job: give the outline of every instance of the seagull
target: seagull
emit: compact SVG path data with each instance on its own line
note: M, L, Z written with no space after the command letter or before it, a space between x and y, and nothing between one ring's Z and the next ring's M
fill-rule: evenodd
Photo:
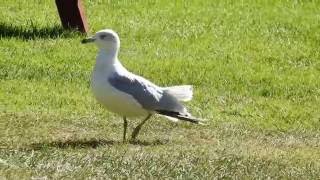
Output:
M95 43L99 50L96 60L92 75L91 83L91 87L93 94L98 102L103 105L106 109L123 117L123 142L126 142L127 123L127 117L145 117L138 126L136 126L132 133L130 141L135 141L141 128L150 117L155 114L158 114L176 122L180 120L186 121L197 124L202 124L200 119L193 117L182 103L191 100L193 95L192 85L186 85L166 87L161 87L140 76L128 71L120 62L118 58L118 55L120 47L120 40L118 34L114 31L110 29L99 30L94 36L82 40L81 43Z

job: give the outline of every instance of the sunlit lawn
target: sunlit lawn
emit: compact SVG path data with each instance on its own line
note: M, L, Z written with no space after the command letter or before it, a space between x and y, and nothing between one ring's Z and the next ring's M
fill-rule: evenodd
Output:
M245 179L258 178L312 179L320 177L320 60L320 3L316 1L281 1L271 0L255 1L251 0L237 1L141 1L84 1L91 33L104 28L111 28L119 33L121 40L120 59L129 70L146 77L163 86L182 84L193 84L195 92L193 101L187 104L194 115L208 119L208 126L197 126L187 123L173 123L159 117L153 118L143 128L139 137L140 141L134 144L122 144L122 119L97 104L90 91L90 76L97 50L93 45L84 46L80 42L84 35L62 30L54 2L34 0L29 1L5 0L0 7L0 179L39 178L109 178L113 179L128 178L192 179L233 178ZM129 124L131 129L140 121L132 119Z

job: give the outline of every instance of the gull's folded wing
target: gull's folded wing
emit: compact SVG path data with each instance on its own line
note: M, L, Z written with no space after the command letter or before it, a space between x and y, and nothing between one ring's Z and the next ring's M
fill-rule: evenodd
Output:
M108 81L114 88L131 96L145 109L151 111L171 111L181 113L186 113L185 107L174 97L168 93L164 91L161 87L159 87L147 80L139 76L137 76L131 73L123 74L114 73L108 80Z

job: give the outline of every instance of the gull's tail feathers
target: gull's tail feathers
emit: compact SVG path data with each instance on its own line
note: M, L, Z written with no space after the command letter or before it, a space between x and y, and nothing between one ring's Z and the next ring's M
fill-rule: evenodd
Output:
M191 85L180 85L182 86L177 86L165 87L164 89L165 91L173 96L178 99L178 101L186 102L191 100L193 96L193 89Z
M163 110L157 110L156 112L161 115L164 116L170 120L174 122L176 122L180 120L202 125L206 125L204 123L205 120L198 118L194 117L189 114L184 115L179 113L180 112L175 112Z

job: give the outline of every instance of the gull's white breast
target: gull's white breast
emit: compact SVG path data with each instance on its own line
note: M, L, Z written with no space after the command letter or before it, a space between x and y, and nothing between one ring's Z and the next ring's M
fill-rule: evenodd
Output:
M130 95L120 91L113 87L108 81L108 77L112 72L115 69L98 69L96 66L93 71L91 85L93 93L98 102L108 109L110 111L118 114L124 116L144 116L148 114L148 112Z

